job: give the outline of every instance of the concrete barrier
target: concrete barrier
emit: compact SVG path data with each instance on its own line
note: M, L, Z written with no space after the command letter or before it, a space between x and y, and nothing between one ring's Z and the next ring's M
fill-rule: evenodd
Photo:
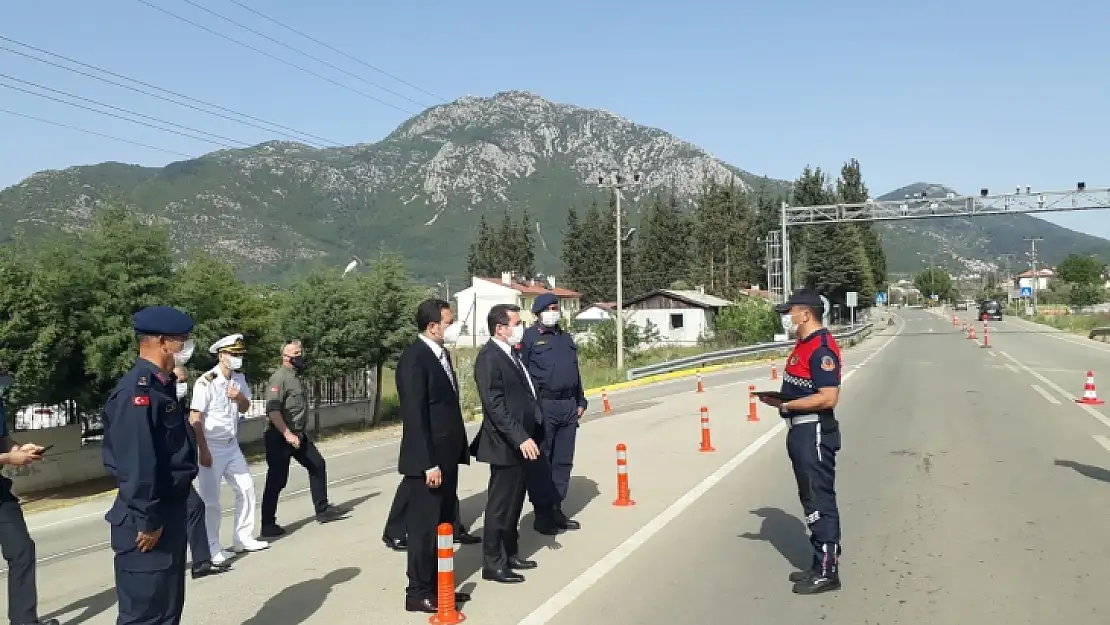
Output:
M82 443L80 424L66 426L13 432L13 438L21 443L32 442L43 446L54 445L40 461L24 467L4 466L2 474L13 480L13 491L16 495L25 494L78 484L107 477L102 460L102 445L97 441ZM320 430L325 430L356 424L370 424L374 414L373 399L342 404L321 406L318 413ZM249 417L239 423L239 443L245 450L260 447L266 421L265 417ZM315 414L310 411L308 427L311 432L315 427Z

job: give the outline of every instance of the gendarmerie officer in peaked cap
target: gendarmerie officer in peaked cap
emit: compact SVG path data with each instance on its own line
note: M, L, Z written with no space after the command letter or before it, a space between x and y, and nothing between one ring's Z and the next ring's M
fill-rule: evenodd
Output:
M194 323L186 314L169 307L150 307L137 312L132 319L140 353L132 369L119 380L105 404L104 464L108 472L117 478L118 495L105 517L110 524L110 543L115 554L114 565L119 609L117 625L178 625L181 621L185 597L187 501L197 470L197 449L187 432L186 415L176 396L175 365L184 365L194 349L190 336Z
M538 414L544 433L542 442L543 462L528 464L527 492L535 510L534 529L541 534L554 535L560 530L578 530L580 523L567 517L562 509L562 503L567 497L575 452L576 436L581 417L588 406L581 383L576 344L571 334L560 327L559 299L554 293L548 292L536 297L531 309L537 321L525 330L519 353L536 389L542 414Z
M785 366L781 392L796 398L785 402L772 398L761 398L764 403L778 407L782 417L788 420L787 450L795 475L806 524L810 530L813 555L810 570L790 574L796 594L815 594L840 588L839 561L841 550L841 531L834 483L836 454L841 449L841 436L835 414L841 380L841 354L835 339L822 323L824 304L817 292L810 289L799 289L784 303L777 306L786 334L796 336L796 343Z
M222 564L233 556L221 549L219 531L221 519L220 488L222 481L226 481L235 493L235 524L233 534L232 552L257 551L268 548L270 544L253 538L256 500L254 481L237 439L237 432L241 414L249 410L251 398L250 386L241 371L247 350L243 334L233 334L218 340L208 350L218 358L217 365L201 376L194 385L190 407L190 418L198 420L203 424L203 439L207 447L209 464L199 469L199 492L206 505L206 523L213 562Z

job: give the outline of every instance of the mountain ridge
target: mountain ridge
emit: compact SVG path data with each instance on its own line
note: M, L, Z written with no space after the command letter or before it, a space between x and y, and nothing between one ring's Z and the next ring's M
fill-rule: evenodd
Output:
M403 123L379 142L319 149L289 141L268 141L251 148L221 150L157 168L111 162L39 172L0 192L0 243L18 227L30 238L54 231L77 233L86 225L96 204L113 198L130 205L154 223L171 228L176 254L215 253L239 266L244 277L269 281L300 271L312 261L343 265L353 256L366 257L383 248L404 252L414 275L423 279L460 279L467 248L481 215L494 222L507 212L517 220L527 208L539 237L537 268L557 273L566 210L606 198L591 182L598 172L617 167L645 173L642 186L626 193L632 224L653 193L673 192L688 206L706 182L737 183L749 190L765 184L772 193L788 190L792 182L758 176L722 160L690 142L610 112L548 101L528 91L510 90L488 97L468 96L429 109ZM919 265L922 241L947 244L956 259L992 255L1024 232L1052 231L1062 244L1038 246L1038 254L1051 263L1061 248L1091 249L1110 258L1110 242L1023 215L1011 215L991 227L1004 233L999 246L979 227L900 223L879 225L894 273Z

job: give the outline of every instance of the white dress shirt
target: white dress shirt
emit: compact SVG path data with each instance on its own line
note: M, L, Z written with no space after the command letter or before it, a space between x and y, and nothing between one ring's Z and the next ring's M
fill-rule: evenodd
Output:
M525 368L522 361L515 352L515 348L508 345L508 343L492 338L490 340L495 343L498 347L502 349L518 367L521 370L533 397L536 398L536 391L532 381L528 372Z

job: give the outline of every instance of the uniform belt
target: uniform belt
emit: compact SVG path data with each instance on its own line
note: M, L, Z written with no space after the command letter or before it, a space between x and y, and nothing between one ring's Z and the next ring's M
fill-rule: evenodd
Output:
M576 399L576 392L567 390L561 391L553 391L540 389L539 396L541 399L560 400Z
M812 423L816 423L820 422L821 418L819 415L802 415L798 416L790 417L788 422L790 427L794 427L794 426Z
M233 444L236 440L236 436L206 436L206 441L219 443L226 444Z

